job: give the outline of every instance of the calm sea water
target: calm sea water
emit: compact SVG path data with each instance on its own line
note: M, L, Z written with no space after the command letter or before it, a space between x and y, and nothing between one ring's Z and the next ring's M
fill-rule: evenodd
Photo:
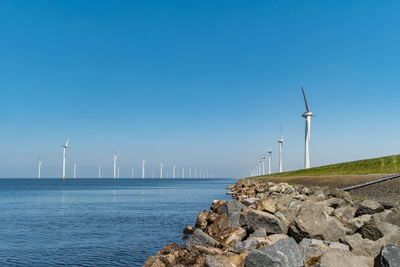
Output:
M148 256L154 254L169 242L181 243L182 230L185 225L194 224L197 212L209 208L213 199L227 199L225 186L236 181L232 179L126 179L66 179L0 179L0 266L49 266L62 265L87 266L141 266Z

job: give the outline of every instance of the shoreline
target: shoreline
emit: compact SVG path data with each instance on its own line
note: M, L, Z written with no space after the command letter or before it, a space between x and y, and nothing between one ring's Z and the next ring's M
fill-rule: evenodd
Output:
M214 200L209 210L204 210L198 213L195 226L186 226L183 230L183 238L187 242L182 246L172 243L168 244L155 255L148 257L143 266L210 266L214 267L221 266L274 266L327 266L380 266L390 256L400 256L400 203L392 203L381 205L378 201L358 199L339 189L317 186L291 185L287 183L276 183L255 179L242 179L227 188L232 199L226 201ZM398 246L390 247L389 244Z

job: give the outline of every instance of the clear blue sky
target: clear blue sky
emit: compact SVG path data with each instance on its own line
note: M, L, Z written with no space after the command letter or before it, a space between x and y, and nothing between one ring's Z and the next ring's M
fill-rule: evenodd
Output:
M312 112L319 115L311 120L311 166L399 153L400 46L400 3L395 1L114 1L15 1L0 1L0 177L35 177L37 172L37 160L40 155L44 160L42 177L61 177L62 143L70 136L67 175L72 176L72 162L78 162L78 176L93 177L97 175L97 164L104 164L104 176L112 176L112 155L116 150L120 155L121 176L130 177L130 167L135 167L138 176L142 158L147 160L149 169L158 168L160 160L166 164L213 170L216 174L237 177L248 175L251 162L258 159L270 145L274 151L273 170L277 169L278 140L282 124L287 144L284 149L284 170L301 168L303 164L304 120L300 116L305 110L299 86L304 86Z

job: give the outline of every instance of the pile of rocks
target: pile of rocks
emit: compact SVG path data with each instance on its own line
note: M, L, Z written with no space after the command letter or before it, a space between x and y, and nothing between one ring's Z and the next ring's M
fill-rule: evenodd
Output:
M353 200L348 193L338 189L331 189L320 187L306 187L299 185L292 186L286 183L267 183L259 181L243 180L228 187L233 198L227 201L217 200L212 203L210 210L204 210L198 214L195 227L187 226L184 230L185 245L169 244L154 256L148 258L143 266L247 266L286 266L290 267L303 266L400 266L400 215L400 204L389 206L383 206L377 202L369 200L359 201Z

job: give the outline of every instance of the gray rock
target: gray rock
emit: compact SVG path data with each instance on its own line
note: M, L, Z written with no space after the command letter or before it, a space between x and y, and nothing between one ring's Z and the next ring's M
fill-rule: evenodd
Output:
M287 234L287 227L285 223L275 216L269 213L256 210L250 210L250 209L240 215L240 222L239 220L240 225L251 232L255 231L261 227L265 229L267 233L283 234Z
M372 214L384 211L384 207L377 202L372 200L364 200L364 201L360 203L355 215L356 216L360 216L366 214Z
M219 209L220 212L224 214L230 214L236 212L240 212L242 208L243 206L244 208L244 204L234 199L232 199L227 201L223 204L221 206Z
M379 255L375 260L376 266L379 267L396 267L400 266L400 246L389 245L385 245L382 249Z
M373 266L374 260L372 257L358 256L349 251L338 249L328 249L322 256L320 264L325 267L337 267L341 266L350 267L369 267Z
M258 198L250 197L252 198L247 198L242 201L243 204L247 206L249 206L257 204L259 201L260 203L260 199Z
M389 211L385 218L384 217L384 221L400 227L400 206L397 206L397 207Z
M334 216L340 220L342 221L343 219L347 220L351 220L355 216L356 208L350 205L346 205L348 206L343 206L335 209L332 214Z
M346 225L355 232L356 231L362 227L371 220L372 215L368 214L366 214L364 215L350 219L347 223Z
M359 231L363 237L364 238L369 239L374 241L379 239L383 237L384 234L383 233L380 227L381 223L376 221L374 218L372 218L363 225L359 230Z
M259 250L252 250L248 255L245 260L245 267L277 266L284 267L300 267L304 266L302 255L299 248L297 244L293 238L287 238L279 240L273 245L264 247L261 251Z
M218 245L218 242L210 236L199 229L196 229L193 233L189 238L185 245L189 249L194 246L205 246L214 247Z
M264 228L261 227L259 228L251 234L250 235L249 237L266 237L267 235L267 234Z
M256 238L249 238L244 241L240 242L239 242L234 245L233 251L237 253L241 253L247 251L251 251L251 250L259 248L261 246L260 244L260 240Z
M299 242L304 238L311 238L322 239L328 241L337 241L341 238L345 237L345 230L343 225L336 219L328 215L325 209L325 206L317 204L310 202L303 204L300 209L296 217L293 222L290 226L289 232L289 236L293 237Z

